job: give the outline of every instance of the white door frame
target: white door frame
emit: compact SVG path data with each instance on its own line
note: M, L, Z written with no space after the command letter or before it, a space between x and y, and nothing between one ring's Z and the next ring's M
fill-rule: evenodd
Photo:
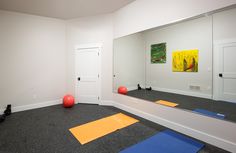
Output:
M216 41L213 43L214 47L213 54L213 78L212 76L213 80L213 100L220 100L220 93L219 89L220 91L219 85L220 87L219 80L220 78L218 76L219 72L220 74L219 69L220 65L219 64L221 59L220 58L220 53L222 48L226 46L230 46L231 44L235 44L236 42L236 38L232 38L234 39L229 39Z
M78 80L77 81L77 76L76 71L77 73L76 66L76 51L80 49L99 48L98 49L98 55L99 53L98 60L98 64L99 62L98 69L99 76L98 79L98 97L99 95L98 104L102 103L101 102L101 57L102 43L90 43L86 44L83 44L75 45L74 52L74 56L75 62L74 60L75 69L74 67L75 73L74 72L75 92L75 103L76 103L80 102L78 101L78 97L77 93L78 93L77 82Z

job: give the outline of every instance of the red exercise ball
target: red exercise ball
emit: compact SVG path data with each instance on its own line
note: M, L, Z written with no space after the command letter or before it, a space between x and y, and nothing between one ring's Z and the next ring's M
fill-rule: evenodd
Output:
M127 88L123 86L120 86L118 89L118 93L126 95L127 93Z
M69 108L74 106L75 101L73 96L71 95L65 95L63 98L63 105L65 108Z

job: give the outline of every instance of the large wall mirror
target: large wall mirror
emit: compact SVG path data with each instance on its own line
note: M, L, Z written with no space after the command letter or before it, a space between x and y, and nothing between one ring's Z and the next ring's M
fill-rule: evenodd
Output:
M114 40L114 60L113 89L116 93L119 87L125 86L128 91L126 95L146 100L151 102L185 110L219 119L236 122L236 7L230 7L216 12L212 12L207 14L168 25L147 30L137 33L119 38Z

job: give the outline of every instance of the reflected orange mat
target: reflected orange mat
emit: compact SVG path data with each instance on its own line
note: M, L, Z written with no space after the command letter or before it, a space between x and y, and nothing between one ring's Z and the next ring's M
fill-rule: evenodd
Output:
M160 101L156 101L155 103L165 105L166 106L175 107L179 104L171 102L162 100L158 100Z
M107 117L94 121L78 126L70 129L69 130L80 143L83 144L87 143L103 136L113 132L117 130L128 126L137 122L139 121L122 113L120 113Z

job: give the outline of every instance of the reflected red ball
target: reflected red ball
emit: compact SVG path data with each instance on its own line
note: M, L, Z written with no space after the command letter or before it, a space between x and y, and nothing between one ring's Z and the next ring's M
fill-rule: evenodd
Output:
M69 95L65 95L63 98L63 105L65 108L69 108L74 106L75 102L75 101L73 96L68 94Z
M118 89L118 93L121 94L122 94L126 95L127 93L127 88L123 86L120 86Z

